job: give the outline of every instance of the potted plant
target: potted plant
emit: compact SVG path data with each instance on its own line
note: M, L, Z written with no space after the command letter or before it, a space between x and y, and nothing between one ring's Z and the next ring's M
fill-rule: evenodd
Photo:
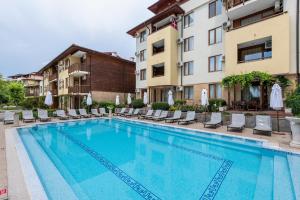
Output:
M292 140L290 144L291 146L300 148L300 87L298 87L292 94L288 95L288 96L286 100L286 106L292 109L293 117L286 117L286 119L290 121L291 128L292 134Z
M112 110L115 108L111 105L110 105L108 106L107 107L108 111L109 109L109 113L108 117L111 118L112 118Z

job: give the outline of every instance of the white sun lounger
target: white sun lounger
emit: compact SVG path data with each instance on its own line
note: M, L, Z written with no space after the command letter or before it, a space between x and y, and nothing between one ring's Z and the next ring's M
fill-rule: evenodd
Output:
M14 114L16 113L9 111L5 111L4 116L4 124L13 124L14 122Z
M155 121L160 121L166 119L168 116L169 112L167 111L162 111L160 115L161 116L155 117L155 116L151 119Z
M99 111L102 116L108 116L108 113L107 113L105 108L99 108Z
M145 115L141 115L137 118L141 119L144 119L148 117L152 116L154 111L152 110L148 110L146 114Z
M51 120L50 116L49 118L48 115L48 111L43 109L38 109L38 117L41 122L46 122Z
M204 122L204 129L207 125L208 126L216 128L222 124L222 114L218 112L216 112L218 113L214 112L211 114L211 118L210 121L206 122Z
M131 117L139 115L140 111L140 109L135 109L133 113L131 114L129 113L125 114L125 117Z
M68 112L68 116L69 116L74 119L78 119L81 118L80 115L78 115L75 109L69 109Z
M162 110L157 110L155 111L153 116L149 116L145 118L151 120L151 119L159 117L161 114Z
M37 120L34 118L32 110L25 110L23 111L22 112L23 118L23 122L33 122Z
M98 109L91 109L91 112L93 116L97 117L101 117L102 116L98 111Z
M182 111L178 110L176 110L173 115L173 117L166 118L165 121L166 123L170 123L175 122L181 119Z
M243 114L232 114L231 119L232 117L231 122L231 124L227 126L227 132L230 129L237 129L242 131L245 127L245 115Z
M70 118L66 115L66 114L64 110L56 110L56 114L59 119L62 120L66 120Z
M256 118L256 125L253 130L253 134L257 133L258 132L263 132L267 133L268 136L271 136L272 132L272 121L270 116L264 115L257 115Z
M87 113L86 109L79 109L79 113L81 117L85 118L89 118L92 116L88 114Z
M195 111L188 111L185 119L178 120L178 124L189 124L189 123L197 121L196 120L196 115Z

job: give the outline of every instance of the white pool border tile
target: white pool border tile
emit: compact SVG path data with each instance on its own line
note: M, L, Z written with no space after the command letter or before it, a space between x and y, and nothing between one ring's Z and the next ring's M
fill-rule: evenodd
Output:
M36 172L23 143L20 138L18 133L17 128L13 128L5 130L6 137L12 137L12 144L10 143L6 145L12 145L12 147L16 149L17 158L20 164L21 170L24 180L26 189L31 200L48 200L48 198L45 191L43 186ZM16 187L24 187L23 185L18 185L16 184L21 184L20 182L15 184L17 185L12 185L8 182L8 196L11 193L15 195L18 194L16 198L18 199L23 194L19 194L16 190ZM6 141L9 142L8 138ZM12 164L13 166L13 163L9 163Z
M44 200L48 200L46 193L38 176L31 161L20 137L19 137L17 129L28 128L33 127L37 125L52 124L66 123L70 122L83 121L95 120L104 119L118 119L126 121L131 121L135 122L161 126L173 128L177 128L183 130L194 131L192 132L188 132L189 135L200 136L196 133L202 134L200 133L205 133L217 135L226 137L231 138L235 138L253 141L254 142L262 142L262 148L273 150L285 153L295 154L300 156L300 151L291 150L272 145L268 140L264 139L260 139L242 136L230 135L218 132L216 132L187 127L182 127L174 126L166 124L157 123L149 121L118 117L109 118L105 117L101 118L79 119L59 121L43 122L32 124L22 126L5 130L5 134L11 134L15 137L14 144L8 144L10 145L14 145L17 151L19 161L22 163L21 168L24 178L26 186L25 186L29 194L31 200L37 200L35 199ZM8 192L14 189L12 188L8 188Z

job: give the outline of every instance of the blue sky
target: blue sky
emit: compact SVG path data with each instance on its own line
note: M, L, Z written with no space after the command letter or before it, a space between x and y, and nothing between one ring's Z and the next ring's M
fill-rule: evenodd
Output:
M147 8L149 6L157 0L112 0L108 1L100 0L1 0L0 5L0 73L6 76L18 73L26 73L38 70L73 43L89 48L101 51L117 51L123 58L128 58L134 55L135 49L135 40L130 36L126 34L128 30L153 15Z

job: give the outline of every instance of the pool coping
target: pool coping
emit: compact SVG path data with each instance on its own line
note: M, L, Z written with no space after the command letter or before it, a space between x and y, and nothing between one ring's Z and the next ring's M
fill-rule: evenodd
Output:
M23 186L19 181L17 187L15 185L11 185L8 181L8 196L12 193L14 194L18 192L16 188L19 187L24 187L27 191L30 199L33 200L37 199L42 200L48 200L45 190L35 169L32 162L18 133L17 129L29 128L33 127L37 125L56 124L69 122L84 121L104 119L115 119L155 125L184 130L192 131L194 132L187 132L186 135L200 136L196 133L201 133L212 134L229 138L235 138L253 141L256 142L262 142L262 146L260 148L286 153L293 154L300 156L300 152L293 150L291 150L272 145L268 140L264 139L259 139L242 136L231 135L223 134L223 133L204 130L200 130L195 128L172 126L173 125L164 124L141 120L116 117L111 118L105 117L100 118L79 119L60 121L42 122L33 124L25 125L18 127L10 128L5 130L6 140L6 146L7 150L6 154L8 154L8 151L11 151L11 148L15 148L16 152L14 156L16 157L18 162L23 163L20 166L19 172L24 176L19 178L24 178ZM13 162L7 165L15 165ZM9 166L7 170L9 173ZM10 180L10 177L7 178Z

